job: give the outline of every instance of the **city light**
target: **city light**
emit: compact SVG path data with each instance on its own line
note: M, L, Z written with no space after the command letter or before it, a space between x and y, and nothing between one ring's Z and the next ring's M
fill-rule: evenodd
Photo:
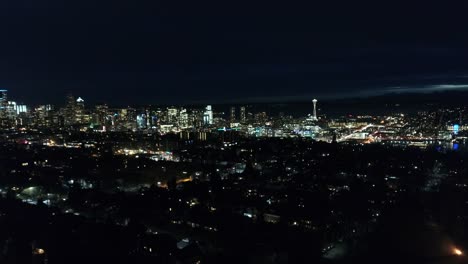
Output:
M463 254L463 253L460 249L456 248L454 248L453 251L454 254L458 256L464 255Z
M34 248L33 254L36 255L41 255L45 254L45 250L40 248L36 248L35 250Z
M252 224L261 221L274 225L286 219L293 219L288 226L303 230L320 230L315 220L306 214L291 215L278 209L279 205L287 203L289 192L284 186L291 186L292 191L306 188L312 192L318 192L313 179L330 177L323 199L341 203L345 194L353 191L349 184L350 178L359 181L369 190L383 192L384 201L371 200L359 206L371 207L369 217L358 226L351 225L347 230L333 230L343 236L363 236L362 229L379 222L388 206L394 205L407 187L402 179L408 176L424 173L425 181L420 187L425 192L434 192L453 175L461 175L465 168L450 168L450 163L442 159L435 164L419 158L424 157L427 149L436 149L441 156L447 151L462 153L468 139L468 126L461 123L457 110L452 110L454 118L444 120L440 112L392 113L379 115L363 114L327 116L324 109L318 108L317 99L309 103L307 113L295 116L288 112L277 115L243 106L229 106L226 113L211 105L194 107L169 107L111 108L103 104L86 109L84 99L68 96L66 107L57 110L53 105L42 105L16 115L14 111L3 113L15 124L4 131L5 152L12 151L3 159L13 159L8 164L13 164L5 173L11 175L11 179L24 177L29 185L13 186L10 193L27 205L60 207L63 213L78 216L90 214L81 208L70 206L70 190L85 190L91 193L102 191L99 186L119 186L105 191L134 194L169 205L167 216L172 223L216 232L217 228L197 222L198 219L180 220L180 214L191 215L192 210L208 209L202 215L208 218L223 206L220 193L232 192L238 204L232 214L240 214ZM109 206L91 195L83 202L93 208L103 208L111 214L117 213L120 200L114 201L115 205ZM331 216L324 232L346 223L342 216L348 213L337 208L330 208ZM387 151L389 147L404 154L407 148L418 149L417 158L389 159ZM43 175L49 172L56 176L56 190L43 185ZM314 208L314 204L300 197L294 209ZM262 189L265 180L275 186L275 191ZM464 256L463 250L451 247L451 255ZM38 248L32 251L34 255L44 255L46 250ZM467 184L457 182L456 187L463 191ZM374 175L369 171L381 169L386 173ZM263 212L254 206L264 204ZM326 252L338 247L327 246ZM139 202L133 207L146 206ZM347 156L353 157L348 164ZM373 147L377 152L369 152Z

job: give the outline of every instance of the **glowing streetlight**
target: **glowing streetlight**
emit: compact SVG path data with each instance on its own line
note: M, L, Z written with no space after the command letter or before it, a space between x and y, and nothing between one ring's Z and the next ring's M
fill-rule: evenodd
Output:
M464 255L463 254L463 253L460 249L456 248L454 248L453 251L454 254L458 256Z
M45 250L40 248L37 248L33 250L33 254L36 255L41 255L45 254Z

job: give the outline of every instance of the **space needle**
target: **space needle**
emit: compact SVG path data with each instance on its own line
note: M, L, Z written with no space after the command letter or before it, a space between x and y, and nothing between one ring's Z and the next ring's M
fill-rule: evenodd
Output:
M317 99L314 99L312 100L313 104L313 115L312 119L315 121L317 121L318 120L317 115L316 107L317 101Z

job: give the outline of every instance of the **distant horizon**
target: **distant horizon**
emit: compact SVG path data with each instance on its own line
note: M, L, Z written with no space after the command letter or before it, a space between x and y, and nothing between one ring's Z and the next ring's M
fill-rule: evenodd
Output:
M376 97L387 96L409 95L414 94L433 94L459 92L468 92L468 84L458 85L460 84L445 84L441 85L431 85L420 88L399 86L387 87L386 89L366 90L350 93L331 93L283 96L257 97L234 99L229 99L211 100L207 99L203 100L171 102L152 102L142 103L138 102L118 103L114 103L110 100L96 101L89 102L87 94L77 94L70 92L65 93L62 101L54 102L31 103L17 100L14 91L4 88L0 90L8 92L8 100L13 101L19 104L31 105L31 106L51 104L54 105L66 105L66 97L69 93L76 98L80 97L84 100L86 105L94 105L106 104L110 106L117 106L121 107L126 106L159 106L210 105L224 105L231 104L235 105L248 104L255 104L296 103L309 102L316 98L319 102L334 102L342 100L363 100Z

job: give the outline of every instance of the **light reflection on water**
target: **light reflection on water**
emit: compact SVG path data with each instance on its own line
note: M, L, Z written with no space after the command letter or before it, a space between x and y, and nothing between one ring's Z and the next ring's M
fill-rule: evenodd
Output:
M468 142L462 141L456 141L454 142L449 142L443 143L437 146L436 145L436 150L439 151L445 152L446 151L455 151L468 152Z

